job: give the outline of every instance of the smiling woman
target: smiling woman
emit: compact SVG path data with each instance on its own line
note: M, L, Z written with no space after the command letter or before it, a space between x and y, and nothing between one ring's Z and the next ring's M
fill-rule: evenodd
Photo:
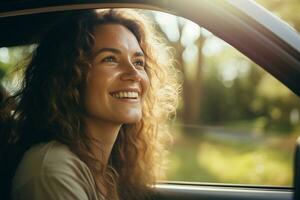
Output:
M81 11L69 14L52 26L42 37L25 70L24 79L20 91L7 99L1 109L4 125L2 135L6 142L1 154L1 168L1 177L7 177L0 183L6 186L5 192L11 192L11 199L145 199L150 194L151 186L161 172L161 159L163 155L163 138L168 138L168 130L165 123L169 115L176 110L178 89L170 55L164 45L156 35L149 21L135 11L123 9L106 9L102 10ZM158 55L169 55L164 57Z

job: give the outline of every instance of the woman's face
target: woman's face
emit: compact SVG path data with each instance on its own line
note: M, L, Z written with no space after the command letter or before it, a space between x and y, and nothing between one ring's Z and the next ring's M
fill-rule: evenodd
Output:
M145 69L145 56L134 34L122 25L116 24L105 24L96 26L94 30L95 44L93 50L93 59L92 66L87 75L87 83L85 93L85 107L87 117L95 119L105 123L114 123L120 125L126 123L135 123L142 119L142 105L148 89L149 87L149 79Z

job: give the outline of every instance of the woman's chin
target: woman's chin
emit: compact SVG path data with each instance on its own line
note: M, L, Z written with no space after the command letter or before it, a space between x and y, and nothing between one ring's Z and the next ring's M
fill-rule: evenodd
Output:
M142 118L142 112L137 110L132 110L134 111L120 112L119 111L119 115L116 117L119 118L119 122L120 121L124 124L130 124L139 122Z

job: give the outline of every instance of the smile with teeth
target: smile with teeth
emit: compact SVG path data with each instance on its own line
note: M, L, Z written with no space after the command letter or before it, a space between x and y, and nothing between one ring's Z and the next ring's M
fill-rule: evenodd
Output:
M114 97L120 99L137 99L139 95L138 92L134 92L120 91L121 92L117 92L110 94Z

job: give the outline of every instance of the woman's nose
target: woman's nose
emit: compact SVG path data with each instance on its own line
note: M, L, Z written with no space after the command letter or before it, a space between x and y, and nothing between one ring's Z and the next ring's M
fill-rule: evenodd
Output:
M122 80L127 80L139 82L141 79L141 75L132 62L128 61L123 67L125 67L122 69L124 69L123 73L121 77Z

